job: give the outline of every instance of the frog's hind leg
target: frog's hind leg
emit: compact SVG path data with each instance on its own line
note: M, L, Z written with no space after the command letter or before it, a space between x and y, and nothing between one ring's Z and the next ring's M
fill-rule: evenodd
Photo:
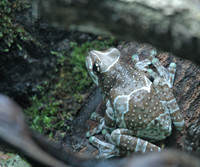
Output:
M161 100L162 104L166 111L169 111L170 115L175 126L177 130L182 130L182 129L184 125L184 120L182 116L178 105L174 96L172 92L172 90L162 77L160 77L157 73L150 69L148 69L148 72L150 76L154 78L154 82L153 82L156 87L156 91L159 96L160 100Z
M101 158L105 158L105 159L117 156L119 156L119 148L118 148L113 144L102 141L97 138L93 136L89 138L89 140L91 144L98 148L99 152L99 153L100 154L95 157L99 159Z
M168 109L170 114L170 115L175 126L177 130L182 130L182 129L184 125L184 120L181 114L180 110L172 92L172 90L174 79L176 69L176 65L175 63L171 63L167 70L164 66L162 66L158 59L154 58L153 57L152 63L156 68L160 75L160 76L155 72L153 72L150 68L148 71L149 75L153 77L154 79L154 86L155 84L157 88L156 89L158 95L159 95L163 105L167 111Z
M136 153L138 152L143 153L150 151L161 151L161 148L149 142L139 138L133 136L137 135L136 134L134 131L126 129L117 129L112 132L111 137L112 141L120 148L127 151L126 152L127 154Z
M161 151L161 148L149 142L139 138L135 137L132 137L135 135L134 131L133 131L126 129L116 129L109 135L111 142L112 143L109 143L102 141L95 137L94 136L90 137L90 143L96 147L97 147L99 151L99 156L98 154L97 158L110 158L116 156L125 155L129 155L133 153L144 153L150 151Z
M172 93L171 92L169 96L171 96L171 100L169 100L165 103L167 103L167 106L169 109L170 114L172 118L172 120L177 130L182 130L182 129L184 125L184 120L181 113L175 98L174 97Z

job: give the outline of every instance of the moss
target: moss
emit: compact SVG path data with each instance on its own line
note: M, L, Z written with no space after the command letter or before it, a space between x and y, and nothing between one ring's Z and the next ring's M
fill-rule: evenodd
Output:
M13 166L14 167L31 167L31 165L18 155L11 153L4 154L4 153L0 151L0 155L1 159L0 162L0 166L4 167L8 166L9 167Z
M25 110L25 112L28 116L30 125L33 129L39 131L39 132L54 138L57 132L60 132L61 135L65 134L66 132L70 130L70 126L73 120L77 110L81 107L83 100L87 98L88 90L93 84L90 76L89 76L85 66L85 57L88 51L92 49L104 50L109 47L113 45L114 41L112 38L108 40L96 40L92 42L88 42L84 43L80 46L76 43L72 42L70 43L71 47L71 53L64 51L59 52L55 51L51 51L52 56L56 56L58 61L57 62L57 67L55 70L55 74L50 80L38 85L38 94L30 98L32 105L31 107Z
M25 3L25 0L22 2L18 0L9 1L7 0L1 0L0 3L0 43L1 41L0 51L7 52L8 52L12 45L15 43L20 50L22 48L18 42L21 40L23 41L30 40L31 38L27 31L21 26L17 23L16 18L16 13L25 9L29 7L28 3Z

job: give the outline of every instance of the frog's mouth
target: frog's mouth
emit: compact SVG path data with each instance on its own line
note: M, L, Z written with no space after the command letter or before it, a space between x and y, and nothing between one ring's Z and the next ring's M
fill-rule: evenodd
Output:
M88 70L88 71L92 70L92 66L93 66L92 60L89 56L89 54L86 58L86 66Z
M93 69L93 62L89 54L88 55L86 58L86 66L89 73L96 85L98 85L98 78L94 73L92 69Z

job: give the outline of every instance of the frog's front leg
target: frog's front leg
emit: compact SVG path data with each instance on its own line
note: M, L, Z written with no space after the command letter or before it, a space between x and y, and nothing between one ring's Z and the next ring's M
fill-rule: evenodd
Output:
M91 114L91 120L92 120L96 122L97 122L97 124L94 128L90 130L86 133L86 137L89 137L94 135L100 133L103 128L105 124L105 118L100 116L100 115L95 112Z
M105 112L105 117L102 117L98 114L96 112L92 113L91 118L93 120L97 122L97 125L92 129L86 133L86 137L89 137L99 133L104 129L106 129L111 132L116 127L115 116L111 105L110 100L107 100L106 106L107 108Z
M176 69L176 64L172 62L172 64L171 62L168 68L166 68L164 67L157 58L153 58L152 61L152 63L156 68L161 77L163 77L163 78L165 82L165 84L166 82L171 89L173 86L174 80Z
M133 53L132 58L134 65L135 68L140 71L147 71L148 67L148 64L149 66L152 62L152 60L157 53L157 52L156 50L152 50L150 56L146 59L140 61L139 58L138 54L134 54Z
M92 115L91 116L92 120L97 121L100 123L93 129L88 132L87 132L86 136L91 138L89 140L91 144L98 148L99 152L99 156L98 154L97 158L110 158L115 156L119 156L119 150L120 149L116 148L111 139L111 136L109 132L112 132L116 127L115 116L113 110L113 109L109 100L108 99L106 104L107 108L105 112L105 116L104 118L95 113ZM99 133L101 130L104 137L109 143L102 141L92 135ZM102 125L101 120L103 120L103 124Z

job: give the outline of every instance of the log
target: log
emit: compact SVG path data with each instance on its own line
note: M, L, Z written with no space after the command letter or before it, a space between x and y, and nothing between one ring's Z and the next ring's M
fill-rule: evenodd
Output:
M101 35L112 36L122 40L132 41L136 41L148 43L158 48L168 52L171 52L180 57L192 60L199 65L200 63L199 55L200 57L200 4L198 1L184 0L170 0L166 1L158 0L154 1L144 0L70 0L50 0L48 1L41 1L39 5L40 12L47 21L59 27L62 27L68 30L75 29Z
M140 155L132 156L122 159L97 160L89 158L85 159L82 158L78 155L68 150L67 151L61 146L52 142L48 141L42 136L31 132L27 127L25 123L24 117L20 107L9 98L5 96L0 94L0 126L1 124L0 133L0 139L4 142L10 145L21 152L26 157L30 160L32 166L51 167L97 167L101 166L110 167L121 167L119 166L128 167L134 166L137 167L163 167L161 166L169 167L171 166L178 167L180 166L185 167L189 166L194 167L199 167L200 163L200 160L192 156L182 152L173 150L166 150L160 153L151 153L144 155ZM3 154L1 154L0 159L2 158Z
M176 62L177 66L174 85L173 90L174 95L177 101L180 108L181 112L184 117L185 121L185 128L181 131L177 131L174 127L172 133L172 134L163 141L166 148L173 148L177 149L200 156L200 118L199 120L200 114L200 68L196 65L190 61L179 58L171 54L164 52L158 52L157 58L161 61L162 65L166 67L172 62ZM98 154L98 150L90 145L88 139L86 139L85 134L87 131L94 127L96 123L90 120L90 114L95 111L99 113L100 115L104 115L105 109L105 103L98 101L102 104L98 107L98 102L96 105L96 110L91 108L91 104L94 105L99 97L98 89L96 92L90 95L89 101L85 107L83 107L76 117L74 121L74 125L72 128L72 133L73 139L68 146L72 146L72 149L78 151L80 153L89 157L94 156ZM121 52L121 58L124 62L133 66L131 55L135 54L139 55L141 59L145 59L150 53L154 48L150 45L134 43L125 43L118 46L118 48ZM98 139L103 139L101 135L97 135ZM160 145L160 143L158 142L155 144Z

